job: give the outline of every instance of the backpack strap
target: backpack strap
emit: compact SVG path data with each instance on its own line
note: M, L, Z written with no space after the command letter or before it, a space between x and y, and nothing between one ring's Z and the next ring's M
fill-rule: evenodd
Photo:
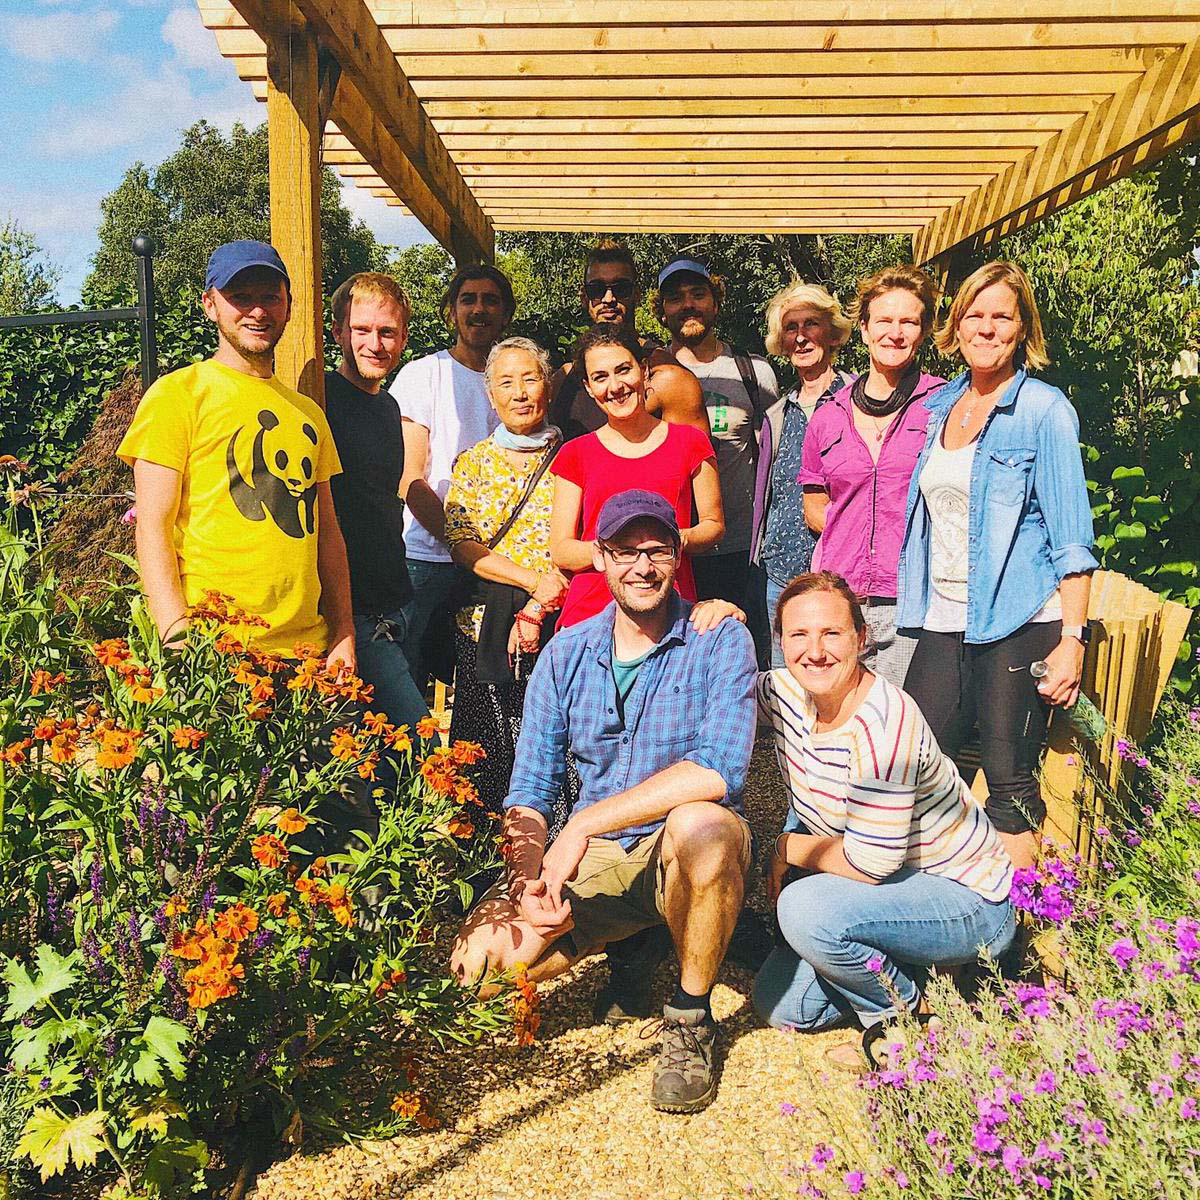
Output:
M756 373L750 356L741 351L730 348L744 387L747 392L757 422L762 410L761 403L762 397Z

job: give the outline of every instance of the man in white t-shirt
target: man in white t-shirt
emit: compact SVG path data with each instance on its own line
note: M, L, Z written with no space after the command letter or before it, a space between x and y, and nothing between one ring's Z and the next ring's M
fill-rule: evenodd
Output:
M659 274L653 311L672 334L671 353L699 379L703 390L722 491L726 533L719 545L692 559L699 599L722 598L746 608L753 512L753 497L758 449L758 432L764 412L779 399L779 386L772 368L764 358L739 353L716 335L724 289L720 277L714 277L704 263L691 257L679 257L667 264Z
M499 421L488 400L483 372L488 354L515 313L515 300L509 280L494 265L474 264L461 268L450 281L442 304L443 314L457 337L453 347L410 362L398 374L390 390L401 411L404 446L404 471L399 490L406 503L405 528L406 557L414 594L403 610L406 627L403 650L418 688L424 691L429 669L422 647L431 616L448 600L459 574L444 540L444 501L456 456L491 434Z

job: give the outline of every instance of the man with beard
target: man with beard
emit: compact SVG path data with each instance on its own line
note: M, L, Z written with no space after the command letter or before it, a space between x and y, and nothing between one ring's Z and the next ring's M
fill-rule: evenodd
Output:
M464 924L456 941L452 963L461 977L494 988L496 974L526 963L530 980L547 980L608 943L665 923L681 963L678 989L662 1012L662 1050L654 1075L650 1102L661 1111L692 1113L710 1104L716 1089L713 1061L717 1028L711 1014L710 993L743 900L752 843L741 800L755 731L755 664L751 638L742 624L726 620L706 634L697 633L673 584L681 548L674 508L656 493L632 489L609 498L599 515L593 565L604 574L614 601L601 613L556 635L543 652L530 681L505 816L507 878L486 895ZM547 826L565 774L568 750L577 761L582 788L566 825L547 851Z
M693 559L698 598L721 597L744 608L748 605L749 555L753 523L753 498L758 446L758 431L764 412L779 399L779 386L770 364L761 357L742 354L718 338L717 329L724 290L722 281L697 259L679 256L660 271L653 312L672 334L671 350L677 360L701 381L716 457L726 521L726 535L715 547Z
M359 673L375 689L371 709L385 714L392 723L413 726L429 712L411 675L403 647L405 624L403 609L413 595L405 558L404 507L398 493L404 468L404 446L400 410L383 388L384 380L396 369L408 338L409 299L399 284L388 275L365 271L348 278L332 296L333 335L343 354L341 365L325 377L326 413L344 469L330 484L348 555Z
M635 332L635 314L642 295L636 265L630 250L622 243L605 239L588 249L580 295L584 311L591 324L619 324ZM640 339L648 365L647 410L673 424L691 424L709 433L702 389L692 373L680 365L653 339ZM550 421L562 429L565 441L599 429L605 422L605 414L581 385L568 362L552 379L553 399L550 412Z
M429 673L422 646L432 615L447 604L459 575L444 540L445 522L443 504L457 455L492 434L499 421L487 397L484 373L488 353L516 312L511 283L499 269L485 263L463 266L450 281L442 302L442 314L457 336L453 347L412 361L401 370L390 388L402 418L405 468L399 491L406 504L405 543L413 595L403 609L405 626L403 650L417 688L423 693ZM452 655L451 646L439 648Z
M335 513L329 480L342 470L330 430L319 404L283 385L273 374L273 353L291 314L290 281L276 249L262 242L245 240L221 245L210 256L202 302L205 314L218 328L218 346L213 358L163 376L146 392L117 453L135 472L137 554L149 610L164 641L178 641L188 625L187 610L212 589L230 595L237 606L267 626L246 625L235 632L262 650L290 657L299 642L326 653L331 666L354 670L356 661L346 552Z

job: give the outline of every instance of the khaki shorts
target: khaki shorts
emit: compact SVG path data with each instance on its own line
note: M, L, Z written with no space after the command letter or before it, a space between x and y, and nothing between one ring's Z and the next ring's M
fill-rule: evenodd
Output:
M548 949L576 958L665 921L665 867L661 856L665 826L656 832L644 837L626 851L616 839L599 837L591 838L575 877L564 886L563 895L570 900L574 927L557 939ZM743 852L748 866L751 852L751 831L744 818L740 818L744 841Z

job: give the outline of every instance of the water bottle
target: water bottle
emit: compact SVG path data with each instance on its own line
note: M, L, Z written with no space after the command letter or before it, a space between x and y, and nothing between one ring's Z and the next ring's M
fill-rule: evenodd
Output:
M1090 699L1080 690L1077 701L1071 706L1063 710L1074 729L1084 737L1094 742L1098 742L1105 732L1106 726L1105 717ZM1043 660L1032 662L1029 673L1036 679L1044 678L1049 672L1048 664Z

